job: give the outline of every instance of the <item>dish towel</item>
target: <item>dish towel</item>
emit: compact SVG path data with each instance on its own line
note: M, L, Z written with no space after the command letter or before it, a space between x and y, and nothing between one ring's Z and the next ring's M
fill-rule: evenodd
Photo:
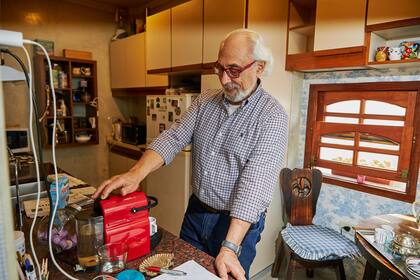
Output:
M348 239L334 230L324 227L315 225L299 226L292 226L291 224L287 224L286 228L281 231L283 239L290 248L300 257L307 260L333 260L348 257L352 258L360 256L360 253L356 245Z

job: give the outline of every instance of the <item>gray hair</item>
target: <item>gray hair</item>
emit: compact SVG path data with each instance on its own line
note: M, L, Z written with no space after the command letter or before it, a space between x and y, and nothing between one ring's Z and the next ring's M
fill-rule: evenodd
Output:
M264 61L265 65L263 75L266 76L270 75L272 70L273 64L273 56L271 50L266 46L264 41L261 35L255 31L248 29L241 28L243 29L237 29L227 34L226 36L220 44L220 49L222 49L226 40L230 37L234 35L240 35L244 36L249 40L252 51L252 55L255 60L260 61Z

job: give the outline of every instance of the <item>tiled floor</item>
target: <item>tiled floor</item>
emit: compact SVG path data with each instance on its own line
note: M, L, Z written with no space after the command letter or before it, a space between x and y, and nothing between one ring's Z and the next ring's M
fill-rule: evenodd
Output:
M347 280L357 280L362 279L363 272L364 266L364 258L357 260L345 260L344 264L345 268L346 276ZM335 272L333 269L324 268L322 269L315 269L314 278L307 278L306 275L305 270L303 269L298 270L295 275L295 280L305 279L320 280L332 280L336 279ZM270 266L253 277L252 276L251 280L274 280L281 279L279 280L285 279L283 274L280 278L272 278L270 274L271 274L271 266ZM285 271L285 267L282 267L281 271Z

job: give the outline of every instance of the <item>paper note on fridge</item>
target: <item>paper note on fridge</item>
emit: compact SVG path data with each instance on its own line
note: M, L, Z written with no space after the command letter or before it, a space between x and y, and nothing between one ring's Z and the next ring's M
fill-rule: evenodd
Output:
M179 270L183 271L187 273L187 275L183 276L178 276L166 274L163 274L157 277L153 278L155 280L198 280L196 279L205 280L219 280L221 279L210 272L193 260L191 260L173 269L175 270Z

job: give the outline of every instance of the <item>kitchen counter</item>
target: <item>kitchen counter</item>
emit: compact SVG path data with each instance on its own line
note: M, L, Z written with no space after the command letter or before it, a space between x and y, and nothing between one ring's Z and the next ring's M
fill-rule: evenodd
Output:
M36 182L37 178L36 176L35 163L31 162L32 163L23 163L21 164L21 168L19 170L19 184L23 184L31 182ZM46 174L53 174L54 172L54 168L52 163L48 162L44 164L44 169ZM10 170L9 178L10 176L10 184L11 186L15 185L15 180L14 169L13 165L9 165L11 166ZM65 171L58 168L58 172L60 173ZM45 179L41 178L41 182Z
M146 258L152 254L161 253L174 253L174 267L179 265L189 260L194 260L211 272L215 274L214 262L214 258L207 254L199 250L172 234L161 228L159 229L162 233L162 239L155 249L149 254L139 259L132 261L127 264L127 268L134 269L138 269L140 263ZM95 272L74 272L72 266L67 263L70 259L75 258L75 250L74 252L56 256L58 262L66 272L79 279L84 280L91 280L100 273ZM48 249L47 245L41 245L37 242L36 237L34 237L37 255L40 261L45 257L49 257ZM50 274L49 279L59 280L60 279L68 279L63 275L62 275L49 258L49 268ZM26 218L24 229L27 252L30 252L29 241L29 230L32 219Z
M108 137L107 140L108 145L111 152L133 159L138 160L146 150L146 144L142 145L134 145L128 144L118 141L117 141L110 137Z

